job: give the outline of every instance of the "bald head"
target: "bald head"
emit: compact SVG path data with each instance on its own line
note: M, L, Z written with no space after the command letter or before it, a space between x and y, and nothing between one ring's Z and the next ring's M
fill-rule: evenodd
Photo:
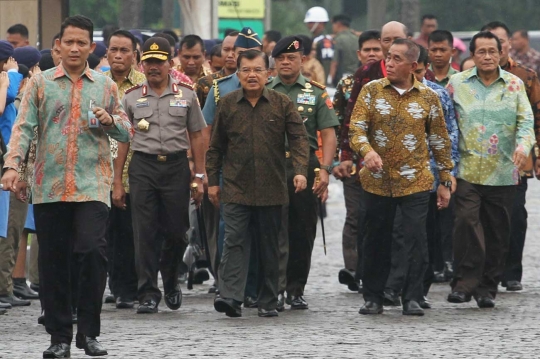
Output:
M392 21L387 23L382 27L381 32L381 45L385 58L388 52L394 40L399 39L406 39L408 31L407 27L402 23L396 21Z

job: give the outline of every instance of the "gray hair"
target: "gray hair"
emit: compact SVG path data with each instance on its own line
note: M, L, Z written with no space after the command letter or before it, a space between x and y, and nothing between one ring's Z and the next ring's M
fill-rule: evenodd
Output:
M405 56L409 62L417 62L420 54L420 50L417 44L413 41L409 39L396 39L393 43L392 45L406 45L407 47L407 51L405 52Z

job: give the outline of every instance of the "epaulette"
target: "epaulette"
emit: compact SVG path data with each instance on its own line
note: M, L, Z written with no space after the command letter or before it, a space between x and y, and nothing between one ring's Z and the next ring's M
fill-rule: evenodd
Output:
M325 88L327 87L315 81L311 80L311 81L308 82L310 83L314 86L323 90L327 89Z
M274 79L274 77L270 76L270 78L269 76L265 85L267 85L271 83Z
M190 84L186 82L184 82L180 81L176 83L180 86L181 86L185 87L191 90L194 90L194 84Z
M125 91L124 95L126 95L131 92L137 89L142 87L142 84L137 84L139 85L136 85L132 87Z

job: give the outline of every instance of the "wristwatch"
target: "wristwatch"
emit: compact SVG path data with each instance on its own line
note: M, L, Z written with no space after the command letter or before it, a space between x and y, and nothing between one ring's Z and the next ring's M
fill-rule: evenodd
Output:
M195 174L195 178L199 178L202 182L203 180L204 182L205 176L204 174Z
M331 174L334 167L333 165L320 165L320 168L328 172L328 174Z
M451 188L452 186L452 181L447 181L440 183L444 186L448 188Z

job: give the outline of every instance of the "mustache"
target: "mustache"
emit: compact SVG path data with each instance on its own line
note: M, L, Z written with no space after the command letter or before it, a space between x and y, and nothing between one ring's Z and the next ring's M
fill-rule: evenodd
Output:
M151 70L146 73L149 75L155 75L153 74L159 75L160 73L160 71L155 70Z

